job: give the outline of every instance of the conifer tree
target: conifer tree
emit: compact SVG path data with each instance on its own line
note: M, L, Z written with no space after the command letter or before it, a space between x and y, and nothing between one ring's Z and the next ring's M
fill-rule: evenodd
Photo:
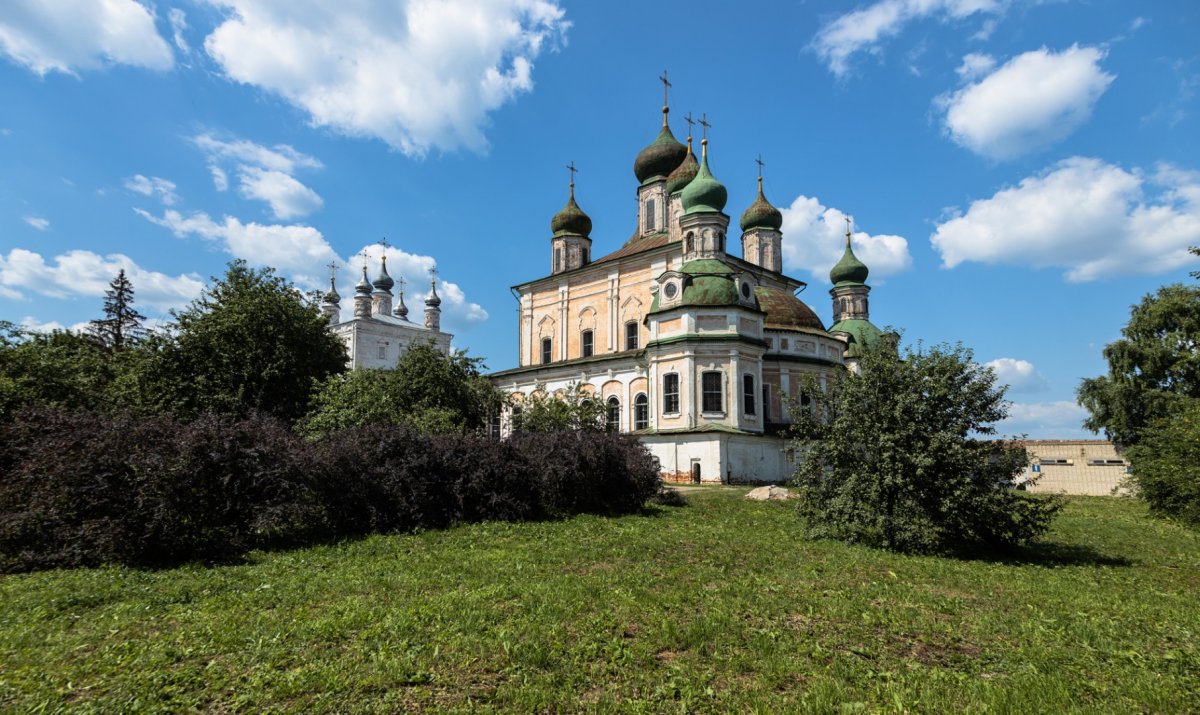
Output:
M146 318L133 307L134 297L134 288L122 268L105 292L104 318L90 321L89 333L108 348L118 351L142 339L146 332L141 323Z

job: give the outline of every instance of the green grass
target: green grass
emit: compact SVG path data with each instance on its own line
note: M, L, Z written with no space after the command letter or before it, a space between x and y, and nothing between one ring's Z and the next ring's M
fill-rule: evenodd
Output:
M251 563L213 568L191 567L156 572L104 569L0 577L0 711L207 712L587 711L610 712L1195 712L1200 706L1200 536L1148 517L1138 503L1110 498L1073 498L1044 545L1014 562L906 556L797 537L797 518L790 504L745 502L741 490L715 489L690 495L691 505L616 519L583 517L555 523L475 525L434 533L377 537L344 544L256 555Z

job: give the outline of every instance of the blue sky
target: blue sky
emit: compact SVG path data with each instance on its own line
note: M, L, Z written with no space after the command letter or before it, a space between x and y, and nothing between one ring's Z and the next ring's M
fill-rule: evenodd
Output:
M801 297L829 322L828 269L837 258L846 214L854 217L856 251L871 268L873 321L903 329L907 342L962 342L1012 386L1013 416L1003 430L1043 438L1085 436L1073 395L1080 378L1103 373L1102 346L1118 337L1131 305L1163 283L1186 281L1197 265L1185 248L1200 243L1200 4L1188 1L880 0L876 2L556 2L552 0L345 0L337 4L272 0L137 3L133 0L8 0L0 8L0 316L36 328L75 326L98 315L105 285L122 266L131 275L142 311L157 318L186 303L233 257L275 267L305 289L325 284L330 260L339 262L338 287L348 297L361 251L386 236L390 268L408 280L407 303L419 306L436 264L446 324L460 346L500 370L516 363L516 304L508 287L549 272L549 219L566 202L567 162L576 162L578 203L592 216L595 256L616 249L632 233L635 217L633 158L658 132L664 68L670 73L671 127L682 140L687 112L709 117L711 169L729 188L728 212L736 219L754 197L757 155L763 157L766 195L785 212L785 270L810 283Z

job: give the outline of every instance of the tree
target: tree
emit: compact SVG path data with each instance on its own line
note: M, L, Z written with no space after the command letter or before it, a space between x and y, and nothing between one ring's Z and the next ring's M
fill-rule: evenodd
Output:
M1152 421L1167 416L1178 401L1187 398L1200 398L1200 288L1174 284L1162 287L1153 295L1146 295L1139 304L1132 307L1129 323L1122 330L1123 338L1106 346L1103 353L1110 367L1107 375L1082 380L1077 392L1078 402L1090 412L1083 425L1094 432L1102 430L1121 449L1137 444Z
M141 323L146 318L133 307L134 297L133 286L126 276L124 269L120 269L119 273L110 284L110 288L106 290L103 309L104 318L90 321L89 333L107 347L115 351L119 351L145 337L146 332Z
M581 385L575 385L561 394L547 395L543 390L535 391L531 397L519 404L519 409L514 409L513 424L514 431L547 433L565 431L606 431L606 411L602 402L589 393L584 392Z
M1156 515L1176 518L1193 526L1200 526L1200 399L1186 398L1175 403L1170 415L1153 420L1144 431L1141 441L1127 451L1131 472L1130 476L1137 493Z
M972 352L964 347L937 346L925 351L908 351L902 356L886 343L866 351L857 374L844 374L821 388L811 381L804 392L812 399L807 407L792 410L799 462L795 476L800 492L800 508L809 534L911 552L937 552L966 547L1000 547L1028 542L1044 532L1060 506L1056 500L1037 498L1013 490L1015 477L1027 463L1025 450L1010 443L979 438L995 434L994 424L1008 415L1003 386L996 386L994 372L972 362Z
M427 434L462 432L486 428L491 415L498 413L504 398L482 374L483 360L460 353L445 356L431 342L414 344L403 354L395 368L390 370L361 369L330 377L320 385L313 399L313 409L303 422L303 429L311 435L323 435L350 427L369 424L405 425Z
M174 322L164 334L148 341L149 356L141 377L145 399L158 409L189 417L208 412L242 415L260 410L290 422L306 414L314 385L345 369L346 357L342 342L327 330L327 322L314 303L307 302L298 290L269 268L251 269L244 260L231 261L223 278L216 278L190 306L174 314Z

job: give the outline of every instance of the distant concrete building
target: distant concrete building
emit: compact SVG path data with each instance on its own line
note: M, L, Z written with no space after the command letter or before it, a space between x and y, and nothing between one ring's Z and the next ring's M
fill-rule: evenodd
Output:
M1129 494L1120 484L1127 474L1127 462L1118 455L1112 443L1106 440L1027 440L1020 443L1029 451L1030 463L1018 482L1033 482L1026 488L1032 493L1060 493L1076 495L1096 495Z

